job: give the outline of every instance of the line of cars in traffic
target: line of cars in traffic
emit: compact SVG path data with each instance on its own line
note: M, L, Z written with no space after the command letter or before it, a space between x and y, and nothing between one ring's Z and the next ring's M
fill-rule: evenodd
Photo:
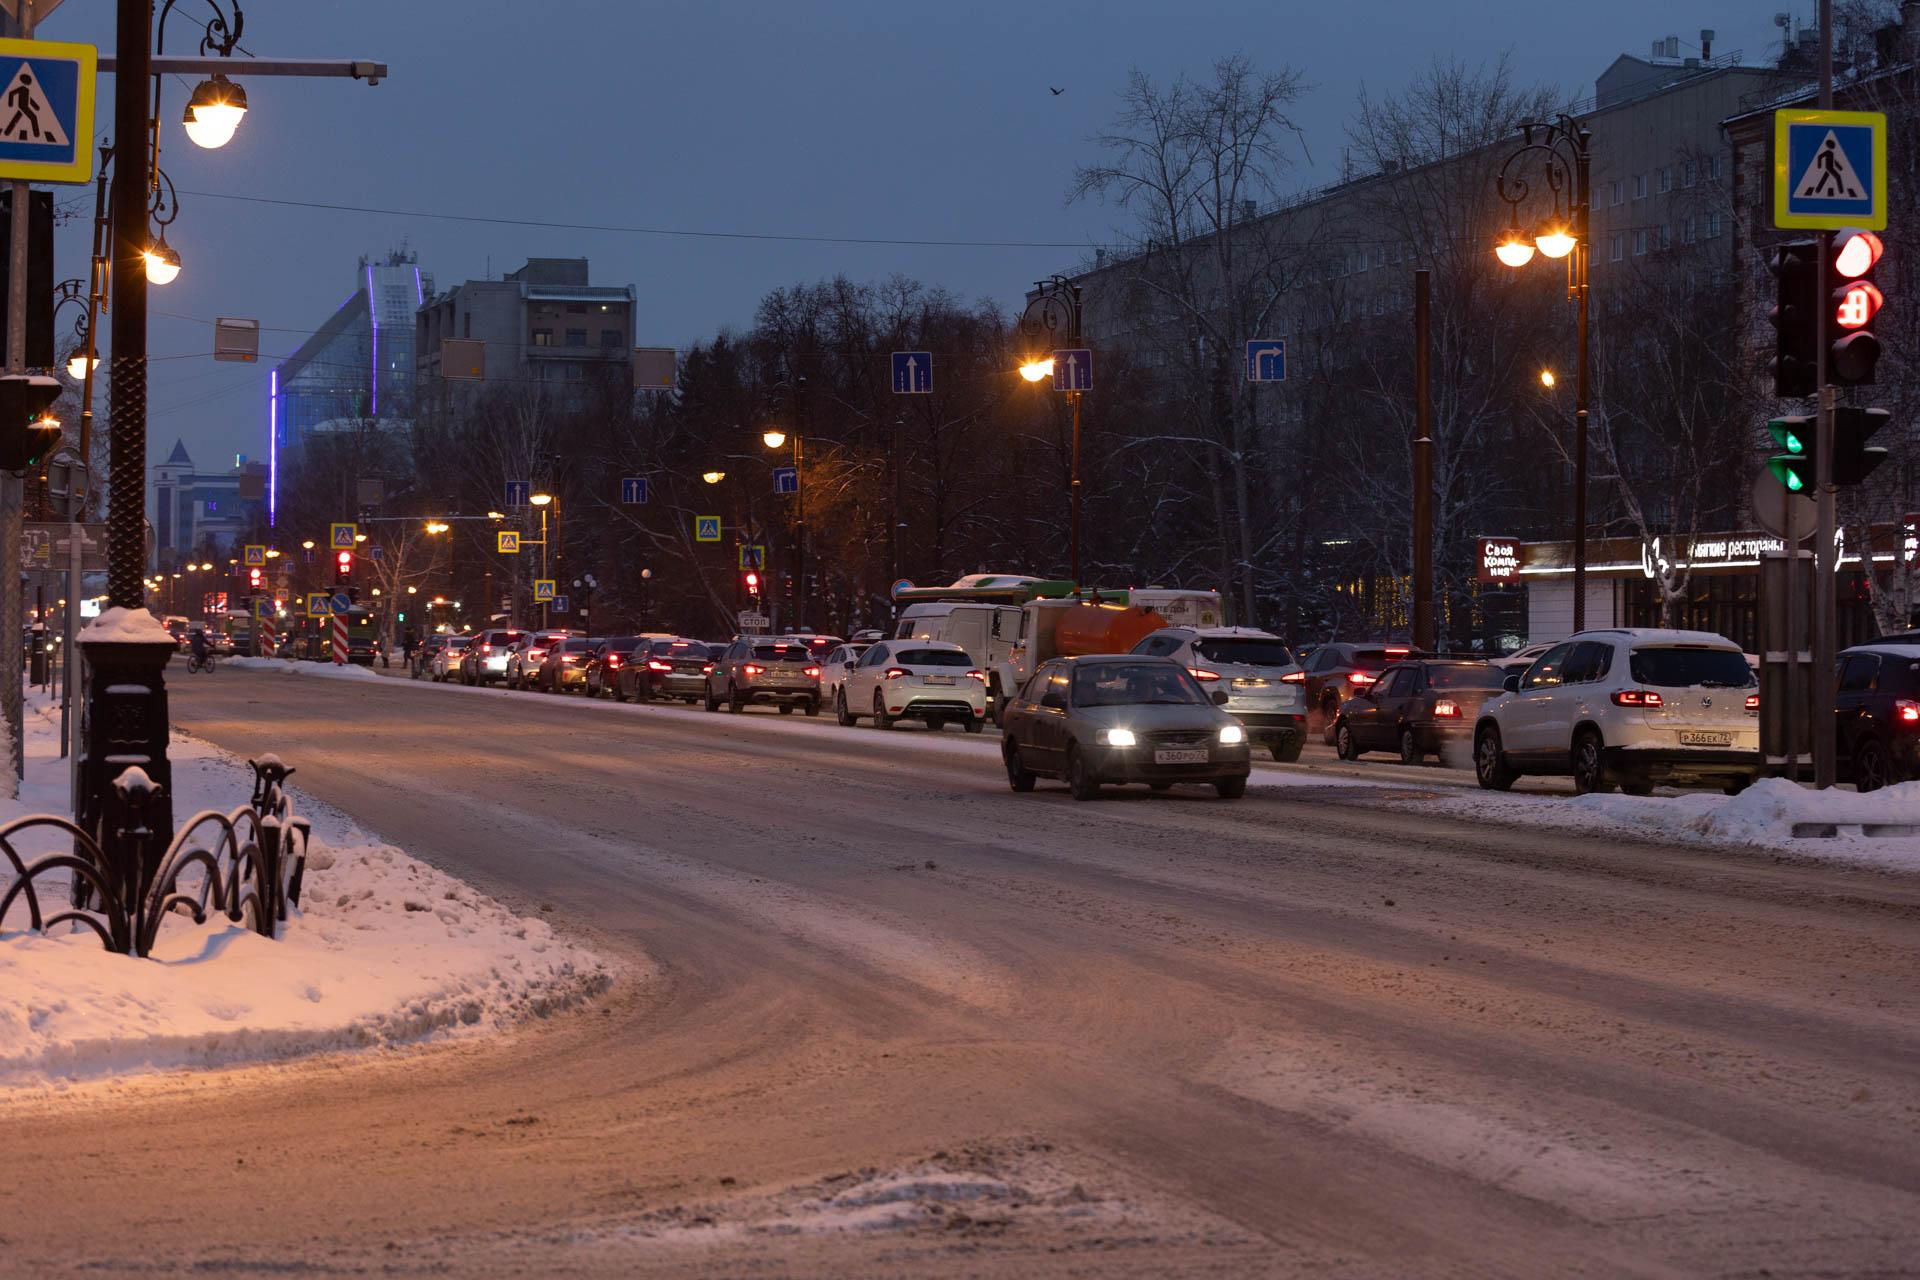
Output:
M1402 645L1337 642L1316 646L1299 661L1280 637L1250 628L1162 626L1140 637L1126 653L1059 655L1004 694L965 647L923 635L909 618L894 636L741 636L722 643L658 634L615 637L497 628L469 637L435 637L415 673L436 679L636 701L678 700L736 714L754 705L887 729L904 719L979 733L991 722L1000 726L1010 786L1025 791L1037 776L1059 777L1078 794L1110 782L1205 782L1236 795L1255 749L1294 762L1314 729L1348 762L1384 752L1412 765L1436 756L1447 765L1472 768L1481 787L1502 791L1527 774L1571 777L1576 791L1645 794L1658 785L1705 786L1737 792L1759 774L1759 692L1750 661L1733 642L1712 633L1640 628L1596 629L1502 659L1424 653ZM1920 642L1880 643L1845 651L1840 668L1842 760L1861 790L1920 775Z

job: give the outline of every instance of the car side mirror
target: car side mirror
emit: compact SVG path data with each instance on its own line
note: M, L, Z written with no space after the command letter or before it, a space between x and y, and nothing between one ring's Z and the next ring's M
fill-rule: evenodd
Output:
M1511 693L1519 691L1522 673L1512 673L1504 677L1503 684L1504 691Z
M1214 705L1219 706L1223 706L1227 704L1229 700L1229 694L1224 690L1214 690L1211 695L1211 700Z

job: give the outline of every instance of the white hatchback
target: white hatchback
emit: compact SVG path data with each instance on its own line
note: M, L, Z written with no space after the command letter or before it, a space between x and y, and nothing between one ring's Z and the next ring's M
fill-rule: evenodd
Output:
M938 730L950 721L961 722L969 733L979 733L985 725L987 698L986 675L959 645L940 641L896 639L879 641L865 651L851 670L843 672L834 701L837 720L843 726L853 726L862 715L871 715L876 728L887 729L899 718L921 718L930 729Z
M1613 629L1584 631L1545 651L1522 674L1508 675L1505 694L1486 703L1474 730L1475 771L1482 788L1505 791L1522 774L1571 775L1578 792L1604 792L1617 785L1630 794L1647 794L1656 784L1716 785L1732 793L1744 788L1761 770L1757 683L1741 649L1727 638L1708 632L1647 629Z

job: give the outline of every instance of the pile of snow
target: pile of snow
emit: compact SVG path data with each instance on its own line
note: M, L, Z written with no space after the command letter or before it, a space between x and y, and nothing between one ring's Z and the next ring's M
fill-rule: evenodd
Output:
M1590 831L1607 828L1658 839L1710 845L1735 845L1793 852L1807 857L1920 871L1920 782L1903 783L1864 795L1849 789L1814 790L1781 778L1759 779L1738 796L1703 793L1642 797L1610 793L1568 797L1475 794L1470 797L1422 799L1422 812L1453 812L1498 821Z
M161 644L174 648L177 643L174 637L151 612L143 608L113 607L104 610L81 629L78 639L81 644L96 642Z
M248 670L271 670L286 674L350 680L379 679L379 675L369 667L352 663L340 664L261 657L235 657L220 660L220 664Z
M0 1089L53 1085L128 1073L275 1059L319 1051L362 1049L485 1033L577 1002L604 990L612 976L596 955L559 937L541 920L520 918L461 882L361 833L348 819L295 796L295 810L314 822L302 903L276 941L230 925L219 915L203 927L180 915L163 922L152 959L107 953L90 931L46 937L26 931L24 910L9 913L0 949ZM202 808L231 809L249 794L251 776L241 762L209 745L176 734L172 746L176 817L183 819ZM28 709L28 782L22 802L0 804L0 821L31 811L65 813L67 763L55 757L57 712L35 700Z

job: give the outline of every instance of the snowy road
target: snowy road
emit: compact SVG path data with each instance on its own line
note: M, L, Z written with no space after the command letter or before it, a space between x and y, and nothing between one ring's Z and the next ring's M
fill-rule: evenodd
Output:
M732 717L379 681L226 671L172 684L177 722L239 753L276 749L300 770L295 782L385 838L657 975L503 1042L233 1073L4 1115L0 1272L234 1270L567 1274L1510 1276L1908 1274L1920 1250L1920 884L1910 877L1445 819L1375 807L1386 791L1263 769L1245 802L1130 793L1078 805L1057 787L1011 796L988 741L849 730L761 713Z

